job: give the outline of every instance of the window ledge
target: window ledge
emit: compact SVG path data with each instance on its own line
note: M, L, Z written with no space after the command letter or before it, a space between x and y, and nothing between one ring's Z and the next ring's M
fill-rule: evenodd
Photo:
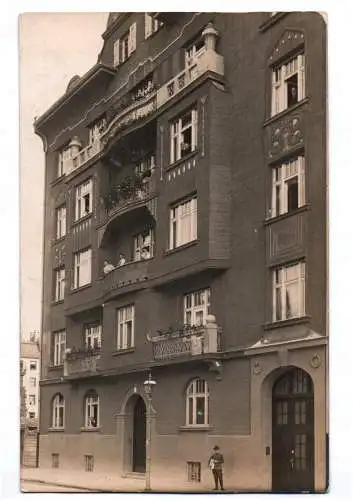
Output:
M131 348L118 349L112 352L112 356L118 356L126 354L133 353L135 351L135 347L129 347Z
M296 104L290 107L285 109L273 116L272 116L265 121L263 125L265 127L270 124L292 112L296 110L309 102L309 97L306 97Z
M83 290L87 289L92 286L92 283L93 282L89 283L80 287L75 288L70 291L69 293L71 294L79 292Z
M53 427L49 427L48 430L48 432L65 432L65 428L63 427L57 428Z
M208 424L206 425L195 425L193 426L189 425L181 426L179 427L179 431L184 432L184 431L189 432L194 432L192 431L200 432L204 432L209 431L213 429L213 426Z
M63 368L63 364L58 364L60 365L52 365L48 366L48 370L51 371L62 370Z
M66 235L66 234L60 237L56 238L55 237L52 243L53 247L54 246L57 244L63 243L65 241Z
M91 218L93 218L93 211L88 214L72 222L72 227L74 227L79 224Z
M197 244L200 241L197 239L195 240L194 240L185 244L184 244L172 249L168 249L164 251L164 256L167 256L176 253L176 252L184 250Z
M264 220L264 225L269 225L276 222L290 217L295 215L306 211L309 210L310 206L309 204L305 204L297 209L280 215L279 216L269 217Z
M66 175L67 174L64 174L60 175L61 176L55 178L55 179L51 181L51 187L53 187L58 184L65 179Z
M80 430L82 432L101 432L102 430L102 428L100 427L81 427Z
M164 168L166 172L170 170L175 168L181 164L189 160L195 156L198 152L198 150L197 148L191 152L187 155Z
M308 322L312 318L308 315L303 316L289 319L266 323L263 326L264 330L270 330L278 328L285 327Z
M63 304L65 299L62 299L58 300L53 300L51 304L53 306L60 305L58 304Z

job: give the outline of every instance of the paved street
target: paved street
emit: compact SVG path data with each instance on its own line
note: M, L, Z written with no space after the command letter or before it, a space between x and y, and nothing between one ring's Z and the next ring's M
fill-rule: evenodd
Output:
M51 493L58 492L83 492L86 491L82 489L65 487L53 485L45 484L38 482L25 481L21 481L21 490L23 493L38 492L47 492Z

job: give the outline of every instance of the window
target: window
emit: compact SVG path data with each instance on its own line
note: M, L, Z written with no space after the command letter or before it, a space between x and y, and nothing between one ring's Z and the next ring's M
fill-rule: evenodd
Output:
M201 463L199 462L187 462L187 478L189 482L201 482Z
M206 288L198 291L187 294L184 297L184 323L190 325L201 325L205 324L206 318L209 314L210 306L210 289Z
M147 173L148 172L152 172L155 168L155 155L151 154L147 156L142 160L135 166L135 171L136 175L143 175Z
M154 18L153 17L153 16L147 13L145 13L145 39L146 39L156 32L162 27L163 27L163 23Z
M272 204L271 213L272 217L278 216L282 214L294 211L305 204L305 164L303 155L286 162L279 166L274 167L272 171Z
M95 428L99 427L99 396L95 393L91 393L86 396L85 401L85 428Z
M91 282L91 248L78 252L74 254L74 281L73 285L75 289L83 286Z
M30 411L29 413L28 411L28 416L30 419L34 419L35 417L35 412Z
M64 354L66 346L66 334L65 329L61 331L55 332L53 335L53 365L55 366L62 365L63 363Z
M94 468L94 459L93 455L84 455L84 463L85 471L89 472L93 472Z
M273 271L273 321L280 321L302 316L305 314L305 263L301 262L299 263L293 264L278 268Z
M30 370L36 370L37 368L37 362L35 361L30 361Z
M173 163L189 154L196 149L197 143L197 111L196 108L190 110L181 117L171 123L170 130L171 135L170 154L170 162Z
M305 97L305 62L304 55L301 54L294 57L288 61L272 69L272 116L294 105Z
M58 239L66 235L66 206L61 206L63 207L59 207L56 211L56 238Z
M59 454L57 453L52 453L52 468L59 468Z
M29 404L32 406L36 404L36 396L32 394L30 395L29 396Z
M75 220L78 220L83 217L91 213L92 211L92 185L93 187L92 179L90 179L76 187L75 206Z
M197 198L195 197L174 206L170 211L170 250L197 239Z
M63 395L59 393L54 396L54 397L52 401L52 427L57 429L59 428L63 428L64 426L64 418L65 404Z
M58 152L58 171L57 173L58 177L65 175L70 168L71 158L72 160L71 147L67 146Z
M30 377L29 382L30 380L30 386L32 387L36 387L36 377Z
M144 260L152 258L154 254L154 230L151 228L140 234L134 237L134 251L133 260L136 261Z
M118 350L130 348L134 346L134 305L131 305L124 307L117 310L117 348Z
M187 389L186 414L186 425L191 426L204 425L208 425L209 422L208 417L208 404L209 396L208 385L206 381L198 378L192 381L189 385Z
M194 42L185 49L185 67L189 67L196 63L198 57L199 57L204 53L206 49L204 41L201 35Z
M94 324L90 324L85 326L84 332L85 338L85 344L87 348L97 348L101 347L101 326L98 322Z
M55 271L55 300L56 302L64 300L65 286L65 268L60 268Z
M105 128L106 124L106 122L105 118L101 118L101 119L95 122L89 129L89 144L91 145L101 138L100 137Z
M114 66L117 66L127 60L130 56L136 49L136 23L133 23L130 27L128 32L127 32L119 39L114 43Z

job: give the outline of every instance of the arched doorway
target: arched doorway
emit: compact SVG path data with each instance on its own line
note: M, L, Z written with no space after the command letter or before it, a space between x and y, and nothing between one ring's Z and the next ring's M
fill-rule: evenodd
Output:
M144 401L141 396L138 396L135 401L133 412L133 437L132 442L132 471L141 473L145 472L146 468L146 406Z
M306 372L298 368L291 368L283 374L275 381L272 391L272 489L277 492L314 491L314 391L312 379Z

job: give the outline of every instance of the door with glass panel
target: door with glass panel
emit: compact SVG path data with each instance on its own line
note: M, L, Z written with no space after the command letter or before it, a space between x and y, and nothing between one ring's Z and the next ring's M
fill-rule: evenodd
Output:
M313 384L309 375L301 369L293 368L278 378L273 387L272 399L273 403L272 416L272 491L314 491L314 397Z

